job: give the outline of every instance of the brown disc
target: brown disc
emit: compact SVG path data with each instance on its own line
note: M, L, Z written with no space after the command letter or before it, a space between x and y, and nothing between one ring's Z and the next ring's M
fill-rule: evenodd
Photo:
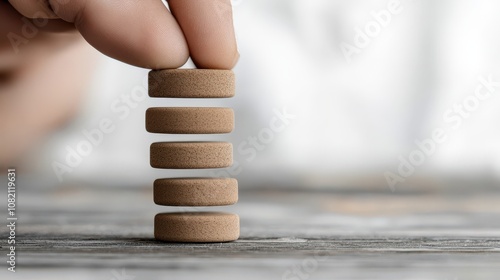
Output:
M156 240L171 242L203 242L207 243L212 242L225 242L237 240L239 237L239 219L238 215L234 214L219 212L188 212L186 213L160 213L155 216L154 227L154 235Z
M228 108L200 107L164 107L162 108L149 108L146 112L146 131L154 133L191 134L205 134L230 133L234 128L234 113L232 109Z
M231 166L233 161L233 155L232 144L227 142L157 142L150 145L150 163L153 168L176 169L193 169L216 168L223 168Z
M154 183L154 202L159 205L170 206L222 206L235 204L238 200L238 184L236 179L228 178L168 178L164 179L157 179Z
M149 72L149 97L177 98L222 98L233 97L235 93L235 79L233 71L229 70L205 69L168 69L164 70L153 70Z

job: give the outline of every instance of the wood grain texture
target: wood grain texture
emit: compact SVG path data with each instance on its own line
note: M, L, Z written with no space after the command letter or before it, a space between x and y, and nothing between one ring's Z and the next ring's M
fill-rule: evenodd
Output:
M241 190L239 203L235 206L206 208L215 211L222 210L239 214L241 221L241 239L231 243L199 244L174 244L155 241L153 237L153 217L159 211L195 211L189 207L157 207L151 202L152 191L150 186L136 191L96 186L56 188L50 191L27 190L27 186L20 190L19 200L20 222L18 237L19 267L23 274L22 279L51 279L72 276L76 279L112 279L116 273L124 273L139 279L281 279L441 279L445 280L480 279L497 279L500 274L500 198L499 192L483 193L457 193L445 194L430 192L422 194L353 192L272 191L267 189ZM3 252L7 245L4 237L0 241ZM6 229L2 227L0 233L5 237Z

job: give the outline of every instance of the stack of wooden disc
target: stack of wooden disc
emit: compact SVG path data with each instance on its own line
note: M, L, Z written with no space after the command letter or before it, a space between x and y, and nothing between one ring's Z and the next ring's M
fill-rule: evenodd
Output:
M172 242L224 242L237 240L239 236L239 217L234 214L219 212L175 212L156 214L154 234L157 240ZM234 73L229 70L197 69L176 69L174 70L154 70L149 73L149 96L160 98L228 98L235 95L235 82ZM234 204L238 199L238 181L231 178L165 178L154 180L154 202L159 205L168 206L222 206ZM230 133L234 127L234 112L231 108L208 107L164 107L160 108L149 108L146 112L146 128L148 132L168 134L217 134ZM166 169L192 169L223 168L231 166L233 162L233 148L231 143L223 142L157 142L150 146L150 163L152 167Z

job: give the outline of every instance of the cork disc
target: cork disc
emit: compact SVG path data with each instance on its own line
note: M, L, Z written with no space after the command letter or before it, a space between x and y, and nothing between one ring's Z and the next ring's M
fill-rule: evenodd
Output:
M227 142L157 142L150 145L150 163L153 168L176 169L192 169L215 168L223 168L231 166L233 161L233 157L232 144Z
M239 239L239 219L238 215L220 212L189 212L187 213L160 213L155 216L154 227L154 235L156 240L171 242L224 242L233 241Z
M154 133L192 134L203 134L230 133L234 128L234 113L232 109L228 108L198 107L178 107L174 108L170 107L166 107L162 108L149 108L146 112L146 131Z
M165 70L153 70L149 72L149 97L177 98L224 98L233 97L235 93L235 79L233 71L229 70L205 69L169 69Z
M235 204L238 200L238 184L236 179L228 178L170 178L166 179L157 179L154 183L154 202L159 205L170 206L222 206Z

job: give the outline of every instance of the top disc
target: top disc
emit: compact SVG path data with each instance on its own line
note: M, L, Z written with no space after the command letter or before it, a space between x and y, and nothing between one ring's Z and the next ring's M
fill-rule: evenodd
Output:
M224 98L233 97L235 93L235 78L232 70L200 69L168 69L164 70L153 70L149 72L149 97L175 98Z

